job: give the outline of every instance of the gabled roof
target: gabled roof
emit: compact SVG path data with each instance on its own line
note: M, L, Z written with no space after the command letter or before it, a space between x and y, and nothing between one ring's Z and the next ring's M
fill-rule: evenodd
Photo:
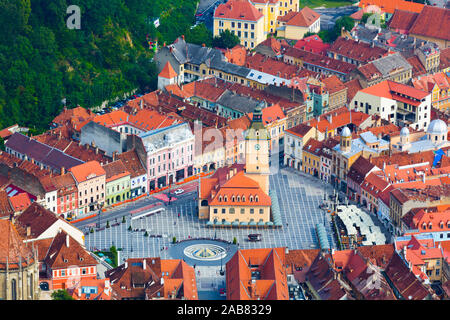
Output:
M14 209L15 212L22 211L26 209L30 204L31 206L31 200L27 193L24 192L11 197L10 200L11 204Z
M405 10L395 9L393 16L391 18L388 23L389 28L393 29L408 30L411 28L417 18L419 14L420 13Z
M232 258L226 263L226 273L227 299L236 300L289 300L285 263L286 265L285 248L264 248L262 249L250 249L238 250ZM260 275L259 279L253 279L252 272L257 271Z
M266 194L263 191L256 181L246 176L243 171L240 171L223 184L217 192L217 193L213 198L209 205L211 206L218 205L238 205L267 206L271 206L271 198ZM253 197L253 202L249 201L251 196ZM238 203L237 196L240 196L240 200ZM236 201L232 201L233 197L236 197ZM258 201L256 201L256 196L258 197ZM225 202L225 197L227 198Z
M308 27L312 25L314 23L320 18L320 14L319 14L313 10L308 7L304 7L303 9L298 12L292 11L288 12L285 16L281 16L276 20L287 23L285 24L287 25L299 27Z
M237 20L253 21L257 21L262 18L263 18L263 14L256 9L251 3L246 0L231 0L226 3L221 4L217 7L214 13L214 18L223 18Z
M75 240L69 235L65 232L61 230L54 238L49 248L44 262L49 269L67 268L71 266L77 266L81 267L86 266L93 266L97 265L97 261Z
M37 238L44 232L50 228L53 224L57 222L59 218L52 212L46 209L40 205L36 202L34 202L16 218L15 223L16 226L21 235L25 238L27 233L26 230L28 226L30 229L30 238Z
M117 156L122 162L126 168L129 173L130 171L131 178L134 178L139 176L144 175L147 173L145 168L143 164L141 162L137 154L135 149L132 149L132 150L125 152L122 153Z
M90 161L83 164L70 168L69 170L73 175L75 179L78 183L84 182L92 176L93 177L101 176L106 174L105 170L102 167L97 161Z
M422 11L420 13L409 31L410 35L417 35L440 39L448 41L450 40L450 28L446 27L450 25L450 9L442 8L431 6L424 6ZM409 2L408 3L415 4L417 3Z
M130 175L126 167L120 159L119 160L103 165L103 168L106 173L106 183L116 180Z
M403 98L409 100L412 104L416 104L418 99L419 102L424 98L429 95L429 93L419 89L403 84L394 82L389 80L386 80L379 83L361 90L360 91L374 96L388 98L388 99L397 100ZM406 94L407 98L402 96Z
M388 53L388 50L363 42L357 41L343 37L338 37L331 46L328 51L339 55L351 58L351 59L365 63L375 60L382 57Z
M303 138L308 132L313 129L312 127L304 123L300 123L300 124L289 129L284 132L286 132L291 133L298 136Z
M358 157L358 158L352 165L349 170L347 177L355 182L355 183L360 184L362 183L367 175L367 174L376 166L369 161L369 160L364 157Z

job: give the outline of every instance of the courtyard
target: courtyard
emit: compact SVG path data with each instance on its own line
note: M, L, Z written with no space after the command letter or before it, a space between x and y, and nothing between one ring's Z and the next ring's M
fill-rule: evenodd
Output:
M107 250L113 245L119 249L119 265L129 258L150 257L159 256L163 259L180 259L185 257L175 254L176 250L171 250L174 238L178 241L196 238L207 239L217 239L232 243L235 238L239 249L278 247L287 247L291 249L308 249L319 248L315 228L317 223L325 223L325 228L328 234L328 240L332 247L336 247L335 240L331 231L331 218L318 208L324 198L324 193L332 194L332 187L315 178L289 168L282 168L279 173L270 176L270 186L277 193L281 212L282 227L274 229L268 228L215 228L206 226L206 221L197 219L196 210L197 203L189 197L175 201L165 207L165 211L139 219L132 220L132 230L129 230L131 220L128 216L125 223L119 223L107 228L90 233L86 233L85 238L86 248L90 250ZM255 242L248 242L248 235L253 233L261 233L261 241Z

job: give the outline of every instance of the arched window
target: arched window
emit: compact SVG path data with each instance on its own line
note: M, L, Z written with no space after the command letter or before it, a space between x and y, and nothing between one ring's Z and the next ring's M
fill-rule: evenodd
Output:
M201 206L208 206L208 201L206 200L202 200L201 202Z
M232 198L232 202L235 202L235 196L233 194Z
M219 196L219 202L222 202L222 196Z
M245 202L246 201L245 196L242 196L242 201Z
M255 196L255 202L258 202L259 200L258 196Z
M250 202L253 202L253 196L250 196L249 199Z
M12 279L11 284L11 299L13 300L17 300L17 295L16 284L16 280L14 279Z
M237 196L237 202L240 202L240 196Z
M227 196L224 196L224 201L227 202L228 200Z

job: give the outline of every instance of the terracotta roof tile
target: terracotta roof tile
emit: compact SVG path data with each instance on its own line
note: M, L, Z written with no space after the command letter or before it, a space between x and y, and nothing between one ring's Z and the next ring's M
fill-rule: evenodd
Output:
M424 5L416 2L401 0L363 0L359 2L359 7L363 8L370 5L375 5L381 8L382 12L386 12L392 14L393 14L396 9L400 9L415 12L420 13L424 7Z
M347 39L344 37L338 37L328 50L328 52L347 57L357 61L361 63L366 63L375 60L384 56L389 52L385 49L375 46L372 47L370 44L364 42L356 41L352 39Z
M12 206L13 207L15 212L22 211L26 209L30 204L31 206L31 200L27 193L21 193L14 196L10 197L10 201Z
M131 178L137 177L146 174L146 170L142 163L141 162L135 150L134 149L129 151L122 153L117 156L122 162L126 168L129 173L130 171Z
M99 176L106 175L105 171L100 164L96 161L90 161L71 168L68 170L71 172L78 183L83 182L90 178L90 176Z
M430 6L424 6L422 11L420 13L409 31L410 35L417 35L440 39L448 41L450 40L450 28L444 27L450 25L450 9L436 7ZM413 4L411 1L407 3Z
M319 19L320 15L316 12L308 7L305 7L298 12L293 11L289 12L284 16L279 17L278 20L286 23L286 25L290 25L300 27L308 27L310 26Z
M177 74L171 65L169 61L168 60L160 73L159 73L158 77L162 77L164 78L171 79L177 77Z
M359 79L354 79L349 81L344 83L344 84L347 88L347 102L349 102L352 100L356 93L362 89L362 87L359 81Z
M412 26L417 18L419 14L420 13L410 11L395 9L393 15L390 20L389 19L388 25L390 29L400 30L404 30L409 31Z
M0 269L6 269L6 262L8 262L8 269L19 269L19 263L22 262L22 267L24 267L35 262L34 259L34 255L30 247L26 246L10 220L0 219Z
M120 159L113 162L103 165L103 168L106 173L106 182L110 182L130 175L126 167Z
M16 218L15 224L17 228L21 235L25 238L27 233L26 229L29 227L30 229L30 238L38 238L41 234L47 230L56 222L60 219L52 212L46 209L34 201L31 205Z
M214 12L214 18L222 18L238 20L254 21L258 21L259 19L263 18L263 14L256 9L251 3L246 0L231 0L226 3L219 5Z

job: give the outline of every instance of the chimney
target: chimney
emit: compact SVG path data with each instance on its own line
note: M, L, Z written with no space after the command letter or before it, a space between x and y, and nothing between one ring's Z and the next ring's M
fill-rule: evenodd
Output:
M125 269L129 268L128 267L128 263L126 260L124 264L125 265Z
M66 234L66 247L69 248L69 241L70 243L69 239L69 235L67 234Z
M61 175L64 175L65 173L65 167L61 167Z
M28 225L27 224L26 231L26 235L27 237L31 236L31 227Z
M99 150L98 146L97 148L96 146L95 153L98 154Z
M146 260L144 257L143 262L143 270L147 269L146 268Z

